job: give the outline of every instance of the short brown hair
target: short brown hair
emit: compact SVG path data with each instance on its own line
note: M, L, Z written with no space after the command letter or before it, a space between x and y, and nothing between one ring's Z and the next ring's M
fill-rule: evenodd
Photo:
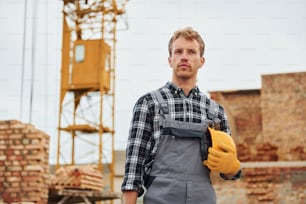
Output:
M171 57L171 52L173 44L174 41L180 37L184 37L185 39L192 40L194 39L199 43L200 47L200 54L201 58L204 54L205 46L205 44L202 38L198 32L194 30L190 27L185 27L187 28L180 29L176 31L175 31L170 40L168 44L169 57L170 55Z

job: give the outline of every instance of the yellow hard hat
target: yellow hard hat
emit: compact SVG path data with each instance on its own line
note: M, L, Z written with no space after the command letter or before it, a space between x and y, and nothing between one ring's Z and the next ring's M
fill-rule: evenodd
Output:
M217 149L220 150L219 146L221 146L218 144L223 143L232 146L236 152L236 146L234 142L232 137L228 134L225 132L208 127L209 132L211 136L212 146L213 149Z

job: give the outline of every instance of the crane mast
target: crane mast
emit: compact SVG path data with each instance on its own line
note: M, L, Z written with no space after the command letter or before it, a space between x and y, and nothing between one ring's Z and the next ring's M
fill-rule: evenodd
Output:
M118 1L114 0L63 0L63 22L62 55L59 109L57 151L56 169L66 165L91 164L96 164L103 174L105 179L105 183L109 183L108 189L113 191L114 169L114 137L115 91L116 32L120 23L122 28L126 29L125 8L127 0Z

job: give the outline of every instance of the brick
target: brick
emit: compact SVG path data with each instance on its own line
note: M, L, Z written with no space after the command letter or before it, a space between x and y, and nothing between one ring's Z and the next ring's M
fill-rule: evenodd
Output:
M19 166L8 166L7 169L9 171L20 171L23 169Z
M31 144L41 144L41 139L32 139L31 142Z
M11 187L15 187L13 188L17 187L20 187L20 182L11 182Z
M26 155L29 154L29 150L22 149L22 151L21 149L22 154Z
M28 138L23 138L22 140L22 144L26 145L30 144L30 139Z
M23 156L21 155L13 155L11 156L7 156L7 160L9 161L13 161L12 164L13 165L14 165L14 161L19 161L23 160Z
M18 121L10 121L10 128L13 129L22 129L26 127L26 125Z
M0 161L5 161L7 157L5 156L7 155L0 155Z
M7 124L0 124L0 128L1 130L8 129L9 129L9 125Z
M39 177L43 176L43 172L35 171L28 171L28 176L32 176L36 177L39 176Z
M17 145L11 145L9 146L11 150L21 150L25 148L27 146L25 146L21 144Z
M0 140L4 140L8 139L8 130L3 130L1 131L4 133L0 134Z
M22 189L24 187L28 186L27 183L28 182L20 182L20 188ZM21 191L21 193L22 193L22 192Z
M30 182L34 181L35 182L39 180L43 180L36 175L34 176L26 176L22 177L22 181L26 182Z
M27 145L23 148L30 150L30 149L41 150L42 148L40 144L33 144L35 145L31 144L29 145Z
M42 134L38 134L38 132L31 132L33 133L29 133L25 135L25 138L34 139L41 139L43 137Z
M21 134L10 134L8 138L11 139L22 139L23 135Z
M26 187L22 187L22 190L26 192L31 192L38 191L37 187L25 186Z
M21 171L21 176L23 176L23 177L28 175L28 171L23 171L25 170Z
M21 166L23 166L27 165L27 161L26 160L22 160L20 161L19 161Z
M4 150L5 154L5 155L9 156L13 155L13 150L10 148L6 148L5 152Z
M35 160L28 160L26 166L36 166L39 165L37 166L41 165L41 162L43 161Z
M13 161L9 161L7 160L5 161L4 162L4 166L11 166L12 162Z
M13 174L12 173L11 171L8 171L4 172L4 174L5 178L9 177Z
M28 184L29 187L35 187L37 192L38 191L40 190L40 186L42 186L41 183L40 183L37 181L29 181Z
M10 187L6 188L5 192L10 193L15 193L13 192L17 193L20 192L21 189L18 187Z
M33 160L44 161L44 155L38 154L34 155L26 155L25 158L27 160Z
M14 150L13 153L15 155L21 155L21 150Z
M15 171L11 172L11 174L12 176L21 177L21 171Z
M6 150L7 148L5 144L0 144L0 150Z

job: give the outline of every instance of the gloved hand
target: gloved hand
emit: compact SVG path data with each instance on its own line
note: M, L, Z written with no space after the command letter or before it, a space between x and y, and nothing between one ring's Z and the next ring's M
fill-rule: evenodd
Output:
M210 147L208 150L209 154L208 153L208 158L204 163L210 170L219 172L224 174L233 175L234 175L239 171L240 167L240 163L238 159L237 158L235 149L231 146L223 143L220 143L218 149L215 149Z
M239 171L240 167L240 163L238 159L237 160L236 146L231 136L226 133L222 131L211 129L213 128L208 128L211 138L212 142L212 146L208 150L208 159L203 162L203 164L207 166L210 170L220 172L220 173L234 175Z

